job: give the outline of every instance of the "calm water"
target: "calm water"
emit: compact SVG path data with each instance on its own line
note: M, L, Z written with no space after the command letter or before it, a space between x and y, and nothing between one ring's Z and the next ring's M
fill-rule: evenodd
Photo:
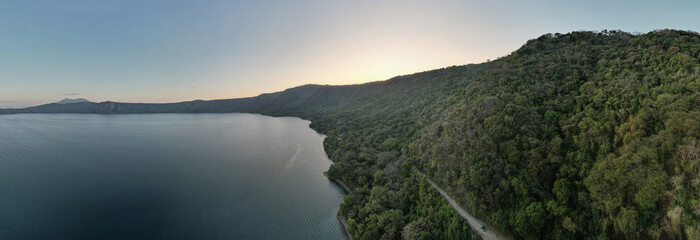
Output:
M323 175L331 163L322 149L323 136L308 128L309 122L295 118L276 118L247 114L156 114L134 115L38 115L0 115L0 238L5 239L345 239L343 231L335 216L344 195L343 191Z

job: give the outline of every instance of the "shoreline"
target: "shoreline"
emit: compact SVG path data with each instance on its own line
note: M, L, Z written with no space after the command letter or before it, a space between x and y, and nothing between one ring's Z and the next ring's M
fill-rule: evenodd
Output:
M346 239L352 240L352 236L347 229L347 223L340 215L336 214L336 217L337 219L340 223L346 236Z
M347 224L346 220L341 217L337 212L336 214L336 218L339 222L346 236L346 239L352 240L352 236L349 232L347 228ZM324 174L329 180L333 182L339 186L345 191L346 195L350 193L350 190L345 184L338 180L330 177L328 176L324 173Z
M347 228L347 224L346 220L342 218L339 214L339 212L336 212L336 218L340 224L341 228L342 228L344 233L345 233L346 239L351 240L353 239ZM328 176L326 172L322 174L332 182L341 187L344 191L346 195L351 193L349 192L351 192L349 188L343 183L341 181ZM321 133L316 129L315 129L310 126L312 122L312 121L297 117L295 117L306 121L309 121L309 128L319 134L322 135L322 139L326 140L324 139L328 136L325 134ZM334 161L328 157L328 155L325 150L326 150L324 145L323 147L323 140L322 143L322 147L327 159L330 160L332 164L335 164L335 161Z
M338 180L328 176L324 173L328 179L340 186L344 190L346 194L349 194L351 192L350 190L345 184Z
M304 119L300 117L293 117L309 122L308 128L314 131L318 134L322 136L322 143L321 143L323 151L327 159L331 161L331 164L335 164L335 161L329 158L323 143L328 136L324 133L322 133L318 130L310 126L314 123L310 120ZM352 235L349 233L346 220L341 217L338 212L336 212L336 218L344 232L346 237L345 239L352 240ZM344 191L346 195L351 193L350 189L341 181L336 179L329 176L324 171L323 175L332 182L341 187Z

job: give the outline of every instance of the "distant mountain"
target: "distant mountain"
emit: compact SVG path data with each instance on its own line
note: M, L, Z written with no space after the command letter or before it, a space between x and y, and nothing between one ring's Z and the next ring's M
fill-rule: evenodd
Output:
M408 88L418 90L422 84L428 84L428 82L418 82L419 78L411 77L398 77L385 81L380 81L357 85L332 86L326 85L304 85L279 92L262 94L256 97L216 100L200 100L172 103L124 103L107 101L98 103L86 101L71 103L53 103L19 109L0 109L0 114L35 113L86 113L109 114L138 113L219 113L232 112L257 113L275 116L291 116L309 117L324 113L336 112L341 109L353 107L361 101L380 97L385 93ZM432 75L429 71L422 75L428 76Z
M546 34L530 41L509 55L486 63L443 68L360 85L333 86L307 85L249 98L157 104L102 102L56 103L21 109L0 109L0 113L198 113L241 112L280 116L295 116L311 120L311 128L327 135L324 141L325 152L334 161L326 175L345 184L351 191L340 208L338 216L347 221L347 229L354 239L470 239L478 237L463 220L414 168L421 170L474 216L483 219L490 231L498 231L515 239L700 239L700 34L688 31L661 30L639 35L615 31Z
M58 102L55 103L60 104L67 104L76 103L87 102L91 102L83 98L78 98L74 99L68 98L64 98L64 99Z

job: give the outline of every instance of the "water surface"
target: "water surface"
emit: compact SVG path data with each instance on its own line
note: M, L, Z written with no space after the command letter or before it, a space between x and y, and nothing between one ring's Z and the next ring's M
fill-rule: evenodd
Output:
M29 114L25 115L0 115L0 237L4 239L344 239L343 231L335 216L344 195L342 190L323 175L331 163L322 149L323 136L308 128L310 122L296 118L275 118L250 114L154 114L132 115Z

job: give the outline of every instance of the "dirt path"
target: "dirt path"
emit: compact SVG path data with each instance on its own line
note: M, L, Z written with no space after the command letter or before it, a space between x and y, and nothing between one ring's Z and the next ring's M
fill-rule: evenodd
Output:
M421 172L418 169L414 168L414 172L415 171L422 176L426 176L427 181L436 189L440 192L440 193L449 203L462 217L466 219L471 228L476 232L481 235L484 240L491 240L508 239L490 229L487 229L484 231L480 229L481 226L485 226L482 221L474 217L468 212L457 204L454 199L449 196L446 191L445 191L434 183L433 181Z

